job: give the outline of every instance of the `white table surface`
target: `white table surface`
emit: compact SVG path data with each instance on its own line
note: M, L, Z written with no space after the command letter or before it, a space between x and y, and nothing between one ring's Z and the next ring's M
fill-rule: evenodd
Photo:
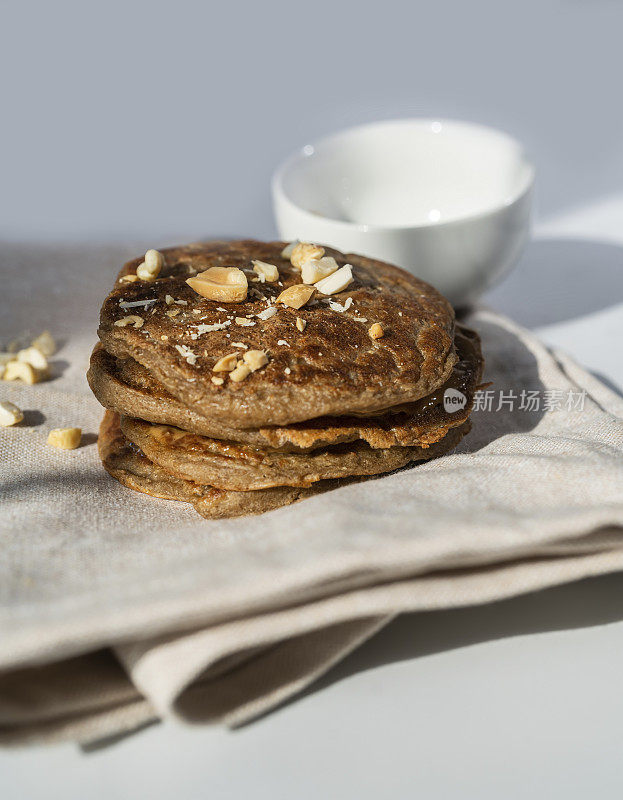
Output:
M297 798L450 798L620 798L623 788L623 575L615 574L483 607L403 616L341 664L302 697L236 733L217 728L159 724L110 746L86 754L71 744L0 752L0 797L10 800L49 798L76 800L147 797L156 800L214 797ZM623 386L623 198L580 210L539 227L518 269L488 296L489 303L537 330L549 343L564 349L616 387Z

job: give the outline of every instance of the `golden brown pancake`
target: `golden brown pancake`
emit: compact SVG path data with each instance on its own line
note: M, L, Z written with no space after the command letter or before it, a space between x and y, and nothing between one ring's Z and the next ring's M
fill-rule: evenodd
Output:
M107 410L100 429L99 450L105 469L124 485L152 496L189 502L207 518L231 517L269 510L356 480L361 480L448 453L469 430L474 394L482 378L483 363L478 334L455 324L452 307L431 287L398 268L363 257L325 249L341 265L352 264L354 280L344 291L327 298L319 294L298 310L275 302L285 288L301 283L301 274L280 256L285 243L248 241L212 242L164 250L165 266L155 280L135 279L139 259L126 263L102 308L99 332L101 343L93 352L88 377L90 387ZM247 299L240 303L215 302L198 295L185 279L214 266L234 266L246 272L249 285ZM263 350L269 357L250 370L237 382L233 373L217 373L212 369L223 356ZM278 266L279 281L262 283L252 270L254 259ZM444 400L449 389L463 402L446 410ZM384 334L378 339L369 334L372 324L381 324Z
M423 398L447 382L457 358L454 347L454 314L450 305L434 288L398 268L367 258L325 249L341 265L351 263L355 281L342 292L330 298L333 303L353 302L347 310L337 311L321 298L297 310L281 306L269 320L256 316L270 307L283 289L301 282L301 274L280 256L284 242L233 241L198 244L164 250L166 265L156 281L120 282L122 276L135 273L140 258L126 264L102 308L99 335L106 351L122 359L131 358L146 368L155 380L182 404L201 415L229 427L254 429L286 425L323 416L369 414ZM241 303L221 303L201 297L185 283L188 277L213 266L235 266L251 271L253 258L277 265L280 275L280 284L251 284L248 299ZM223 356L231 352L234 341L269 353L269 363L239 383L228 381L218 387L211 382L213 365ZM141 327L114 325L128 314L142 317ZM383 338L373 340L367 332L373 323L380 323L385 331ZM297 331L297 316L307 322L304 332ZM235 318L246 318L252 325L239 326ZM171 307L165 300L167 295L180 302Z
M467 431L469 423L453 429L441 441L430 447L395 447L374 449L362 441L318 449L305 453L290 453L272 452L201 436L168 426L157 425L133 418L121 417L121 430L128 440L136 445L149 460L176 477L235 491L250 491L281 486L308 487L321 480L373 475L392 471L412 462L430 459L453 448Z
M189 502L200 515L209 519L216 519L262 513L297 501L315 494L335 488L340 484L336 481L328 481L316 484L311 488L282 487L251 492L226 491L174 477L148 460L143 453L124 438L119 425L119 415L107 410L101 423L98 441L99 454L104 467L110 475L129 488L158 498Z
M353 442L360 438L374 448L426 446L442 439L450 429L465 423L471 409L474 393L482 378L482 359L478 335L466 328L457 325L455 342L458 359L447 382L433 394L399 410L366 419L353 417L326 417L286 426L248 430L232 428L200 414L194 408L185 406L168 392L145 368L132 359L117 359L98 346L92 354L88 378L92 390L102 405L123 415L182 429L189 432L264 449L286 452L305 451L333 444ZM463 409L447 413L443 404L443 393L448 387L463 391L467 401Z

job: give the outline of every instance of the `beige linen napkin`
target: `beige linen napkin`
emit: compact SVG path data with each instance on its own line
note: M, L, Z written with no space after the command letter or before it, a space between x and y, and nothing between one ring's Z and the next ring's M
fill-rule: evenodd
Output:
M9 291L3 298L1 338L47 326L66 341L56 360L54 381L32 387L0 384L1 394L27 410L26 425L0 432L1 495L0 522L0 734L7 742L54 735L90 741L123 732L167 715L233 725L246 722L298 692L402 611L440 608L487 602L559 583L623 568L623 400L565 357L549 351L530 334L491 312L479 309L467 321L481 332L491 387L473 414L474 430L453 454L397 473L349 486L259 517L208 523L184 505L132 493L108 477L99 466L94 439L101 413L83 378L96 325L97 309L125 252L108 248L29 248L5 245L0 265ZM68 452L45 447L48 428L79 424L90 435L81 449Z

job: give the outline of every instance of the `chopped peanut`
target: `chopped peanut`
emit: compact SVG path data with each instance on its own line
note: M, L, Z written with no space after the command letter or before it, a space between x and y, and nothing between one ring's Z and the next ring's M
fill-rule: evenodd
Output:
M145 254L144 261L145 265L153 272L159 273L165 264L165 260L164 256L160 251L153 249L149 249Z
M62 449L76 449L79 445L81 440L82 432L81 428L66 428L64 429L54 429L49 432L47 443L52 446Z
M223 384L224 382L224 378L216 376L211 377L211 382L215 385L219 386Z
M163 254L157 250L151 249L145 253L144 261L137 267L136 272L137 277L146 281L154 281L160 273L165 262Z
M281 258L285 260L290 260L293 251L295 247L299 244L299 240L294 240L287 245L281 252Z
M31 342L31 346L36 348L46 357L53 355L57 349L55 340L47 330L43 332Z
M308 322L300 317L297 317L296 322L296 326L299 331L302 332L305 330L307 323Z
M230 372L230 379L235 382L239 382L245 379L252 372L249 366L243 362L240 362L233 371Z
M257 260L253 260L253 269L263 281L269 282L275 282L279 280L279 274L278 269L275 265Z
M35 384L41 381L44 376L29 363L14 360L7 364L3 376L3 380L9 381L20 380L27 384Z
M375 340L383 337L385 333L384 329L380 323L374 323L370 328L368 332L370 337Z
M260 368L268 363L268 358L264 350L249 350L243 354L243 361L250 369L253 372Z
M24 417L23 412L14 404L8 401L0 402L0 425L6 427L14 425L22 421Z
M197 356L188 346L184 345L175 345L175 348L179 353L185 360L187 364L193 366L196 364Z
M342 267L332 274L315 284L316 289L321 293L325 295L332 295L344 290L353 280L352 269L351 265L347 264Z
M297 284L289 287L280 293L275 301L292 308L298 309L305 305L312 297L316 291L315 287L302 284Z
M212 369L214 372L229 371L227 372L234 370L236 366L239 354L235 353L231 353L219 359L215 364Z
M302 266L301 273L303 283L308 284L315 284L321 280L336 272L339 268L335 259L331 257L324 257L319 259L313 259L307 262Z
M115 321L113 325L120 327L125 327L131 325L135 328L139 328L143 326L144 321L142 317L134 315L130 315Z
M28 363L37 370L44 371L48 370L48 362L46 356L37 348L33 346L20 350L17 354L17 361Z
M202 296L215 301L235 303L243 302L247 298L248 284L247 278L243 271L235 267L212 267L187 280L186 283L195 291Z
M291 263L295 268L300 270L302 268L303 264L312 259L319 259L323 257L325 252L324 248L317 245L305 242L299 242L292 250L290 258Z

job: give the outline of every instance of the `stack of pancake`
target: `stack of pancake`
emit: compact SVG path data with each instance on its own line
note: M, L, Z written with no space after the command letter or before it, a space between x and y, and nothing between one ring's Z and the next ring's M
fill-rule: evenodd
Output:
M163 250L156 274L149 275L141 258L125 264L102 308L98 344L92 355L88 378L93 392L107 410L100 430L99 449L105 470L126 486L153 496L190 502L202 516L213 518L242 515L276 508L352 480L381 474L449 452L470 429L469 415L483 369L478 335L456 324L452 307L435 289L400 269L378 261L325 248L247 241L216 241ZM334 276L333 281L308 282L324 272Z

